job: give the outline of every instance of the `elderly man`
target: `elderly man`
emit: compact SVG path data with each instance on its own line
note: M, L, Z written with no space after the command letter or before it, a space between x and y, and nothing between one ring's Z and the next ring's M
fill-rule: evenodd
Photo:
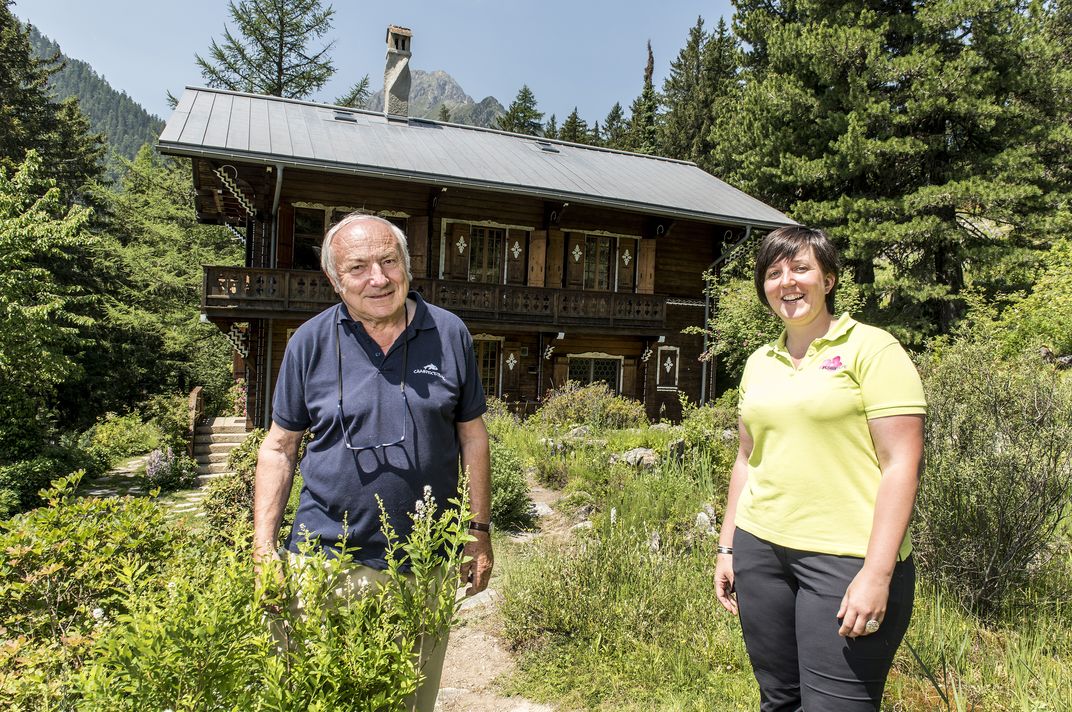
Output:
M468 596L486 588L493 564L490 536L490 462L488 436L482 417L486 407L470 334L460 318L427 303L410 289L410 262L406 237L395 225L379 217L354 213L347 216L327 232L322 247L322 266L342 301L301 325L288 343L275 389L271 427L259 452L254 496L254 555L257 562L277 555L277 536L292 484L299 447L305 430L313 433L301 463L304 484L287 550L296 556L299 540L307 535L324 549L356 548L357 569L350 576L373 581L383 580L385 540L381 532L377 497L383 502L391 524L403 539L411 529L410 513L428 485L440 506L458 494L459 466L468 470L473 540L465 549L471 561L463 566L462 578L469 581ZM426 678L417 694L417 709L433 709L441 671L445 639L424 668Z

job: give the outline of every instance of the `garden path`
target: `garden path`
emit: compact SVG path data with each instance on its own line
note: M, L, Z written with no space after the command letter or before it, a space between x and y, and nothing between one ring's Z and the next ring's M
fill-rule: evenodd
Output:
M90 479L83 483L80 491L83 495L96 497L145 496L149 492L142 475L143 469L148 456L142 455L127 460L115 466L102 476ZM161 495L160 502L171 513L177 516L203 517L204 513L199 506L206 492L203 488L192 488Z
M510 675L516 668L516 662L503 638L497 585L501 580L502 571L500 566L494 574L488 590L464 602L459 615L460 623L451 631L436 710L440 712L552 712L558 708L517 697L505 697L496 691L496 682ZM509 562L511 550L523 547L541 536L556 536L569 529L571 522L551 506L562 494L542 487L529 479L530 493L539 516L539 532L510 536L496 545L504 549L499 561Z

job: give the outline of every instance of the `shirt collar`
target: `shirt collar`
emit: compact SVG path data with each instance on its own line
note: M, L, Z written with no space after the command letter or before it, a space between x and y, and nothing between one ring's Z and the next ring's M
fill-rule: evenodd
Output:
M420 293L411 289L407 294L407 298L412 299L416 306L413 318L406 330L423 330L436 328L436 324L429 311L428 306ZM336 323L343 323L348 322L356 325L361 324L352 319L344 303L340 302L337 307Z
M846 311L832 324L826 335L816 338L813 343L817 347L824 344L836 342L844 336L848 334L857 323ZM784 328L778 338L772 343L768 345L768 354L787 354L786 341L787 333Z

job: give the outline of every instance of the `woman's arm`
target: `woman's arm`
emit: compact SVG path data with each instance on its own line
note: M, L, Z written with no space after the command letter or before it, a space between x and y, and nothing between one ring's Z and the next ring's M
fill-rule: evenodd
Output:
M899 415L868 420L868 424L882 473L877 495L873 523L864 565L846 591L837 615L843 621L838 634L849 637L865 635L865 623L873 618L881 623L885 615L890 583L900 547L909 523L917 491L923 454L923 429L924 419L922 415Z
M753 446L753 441L744 426L743 422L738 419L739 445L737 456L731 472L731 478L728 486L726 507L719 538L719 545L732 548L735 531L735 519L737 503L748 477L748 462ZM720 554L717 558L715 577L716 595L719 601L727 610L736 615L738 611L737 603L733 593L733 585L732 554Z

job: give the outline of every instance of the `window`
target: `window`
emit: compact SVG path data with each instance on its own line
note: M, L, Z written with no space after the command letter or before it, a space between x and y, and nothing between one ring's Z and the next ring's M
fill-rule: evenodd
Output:
M497 284L502 283L504 258L505 230L492 228L479 227L473 226L470 231L469 282L475 282Z
M319 270L321 245L325 230L324 221L326 212L318 209L296 208L294 212L294 251L292 264L294 269L311 270Z
M500 347L501 342L497 340L482 340L474 340L474 348L481 382L486 396L499 396Z
M613 242L611 237L593 236L587 236L585 242L585 260L584 265L583 288L587 290L607 290L611 289L612 248Z
M621 360L612 358L569 358L568 379L584 385L600 382L604 382L615 392L620 391L619 376Z

